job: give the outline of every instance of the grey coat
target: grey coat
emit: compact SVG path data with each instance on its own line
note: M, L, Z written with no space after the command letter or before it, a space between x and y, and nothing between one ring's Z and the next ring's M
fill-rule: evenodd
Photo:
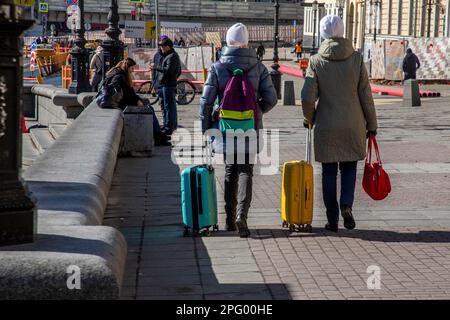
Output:
M259 130L263 128L262 114L271 110L277 104L277 97L276 92L267 69L257 58L254 50L249 48L233 48L223 47L220 60L211 66L207 80L204 86L203 93L200 99L200 118L202 122L202 128L203 132L211 128L218 128L218 114L217 109L222 99L225 88L230 78L230 75L227 69L232 70L238 68L248 71L248 76L255 90L258 105L257 116L259 120L258 126ZM215 103L218 97L218 104Z
M326 39L321 45L318 54L311 57L301 95L304 118L314 124L314 148L316 161L324 163L364 160L366 151L366 132L376 130L377 126L376 112L367 73L361 54L355 51L350 40L342 38Z

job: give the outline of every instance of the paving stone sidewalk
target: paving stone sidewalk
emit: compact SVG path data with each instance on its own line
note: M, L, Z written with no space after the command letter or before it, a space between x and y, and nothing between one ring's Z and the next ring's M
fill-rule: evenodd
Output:
M122 299L403 299L450 299L450 97L446 97L423 99L423 107L410 109L402 107L400 99L382 96L375 96L380 127L378 136L382 159L391 177L393 191L386 200L377 202L370 199L360 188L362 164L359 171L354 209L358 229L351 231L341 229L337 235L323 230L326 218L321 195L320 165L315 164L315 215L312 234L292 234L281 228L280 207L281 171L271 176L255 175L252 207L248 218L253 236L242 240L234 233L219 231L210 237L184 238L181 215L180 179L179 174L185 165L180 166L171 162L171 147L157 147L152 158L122 158L118 161L104 224L117 227L127 238L129 249ZM265 128L280 129L280 169L284 161L305 158L305 130L301 124L302 114L299 106L279 106L265 117ZM192 130L198 110L198 103L187 106L179 106L179 122L184 129ZM223 166L217 164L216 169L219 203L219 225L224 228L223 189ZM369 289L367 284L370 268L380 270L381 289Z

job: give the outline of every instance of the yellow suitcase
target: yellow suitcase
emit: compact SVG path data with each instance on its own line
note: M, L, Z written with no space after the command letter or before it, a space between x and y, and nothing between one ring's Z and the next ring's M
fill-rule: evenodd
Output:
M307 160L285 162L283 166L282 181L281 210L283 223L282 227L288 227L290 231L308 232L312 232L313 208L313 201L314 183L313 168L311 164L311 129L308 129L307 138Z

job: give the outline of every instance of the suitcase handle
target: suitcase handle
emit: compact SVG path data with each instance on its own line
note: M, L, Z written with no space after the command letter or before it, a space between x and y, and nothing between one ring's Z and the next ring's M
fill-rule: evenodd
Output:
M306 182L305 189L305 208L308 208L308 204L310 199L311 199L311 194L313 193L309 190L311 189L310 186L309 182Z
M312 127L310 123L308 126L306 137L306 162L310 164L311 164L312 160L311 154L312 144L311 140L312 131Z

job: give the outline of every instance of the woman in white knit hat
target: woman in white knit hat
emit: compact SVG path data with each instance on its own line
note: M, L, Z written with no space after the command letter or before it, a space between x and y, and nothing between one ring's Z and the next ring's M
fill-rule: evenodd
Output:
M249 34L245 24L237 23L229 28L226 35L227 46L222 49L222 53L219 61L212 65L200 101L200 116L202 123L202 131L219 127L218 108L223 98L225 88L231 77L230 74L237 69L241 69L251 82L258 102L257 111L258 129L262 129L262 114L271 110L277 104L277 96L267 69L257 58L255 50L248 48ZM247 224L247 218L252 196L252 187L253 165L247 162L242 164L236 163L226 163L225 182L225 192L226 230L233 231L238 228L240 237L248 237L250 233ZM215 104L217 97L220 103Z
M355 189L357 161L365 159L366 145L366 138L371 134L376 134L377 126L376 113L366 68L364 64L362 55L354 50L351 40L343 38L344 32L344 26L342 21L338 16L327 15L320 22L320 34L325 40L321 43L318 54L311 56L302 93L302 105L306 128L308 124L314 124L314 142L315 160L322 163L322 180L323 198L327 214L328 222L325 228L331 231L338 232L339 211L344 219L344 227L348 229L354 229L356 225L353 217L352 210ZM341 191L339 204L337 198L337 174L339 167L341 176Z

